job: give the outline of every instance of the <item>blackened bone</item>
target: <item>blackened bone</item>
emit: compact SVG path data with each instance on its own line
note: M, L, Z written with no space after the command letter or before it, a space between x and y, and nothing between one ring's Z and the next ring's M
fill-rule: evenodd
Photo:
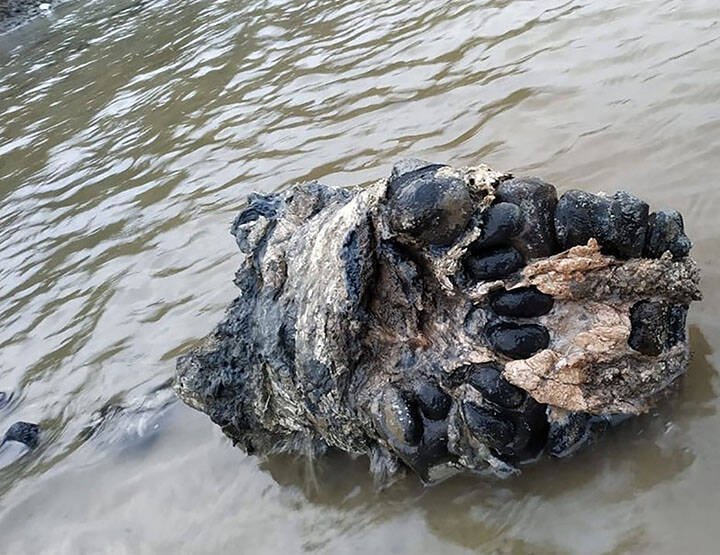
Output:
M508 291L504 289L493 291L490 295L490 304L495 313L502 316L528 318L541 316L548 313L552 309L554 302L552 296L542 293L535 287L520 287L512 289Z

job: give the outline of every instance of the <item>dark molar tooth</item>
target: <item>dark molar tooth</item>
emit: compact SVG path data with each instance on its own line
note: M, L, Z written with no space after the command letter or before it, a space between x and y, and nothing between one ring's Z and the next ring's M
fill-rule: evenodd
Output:
M506 381L502 376L499 368L491 364L472 364L467 372L467 383L482 393L483 398L499 406L507 408L517 408L522 404L526 397L524 391Z
M520 287L507 291L503 289L490 293L490 304L495 313L499 315L511 317L537 317L548 313L552 308L554 304L554 300L552 296L543 293L533 286L528 287Z
M543 326L536 324L519 324L512 322L503 322L489 326L486 335L493 349L513 359L523 359L528 358L539 351L548 347L550 337L547 329Z
M630 310L631 330L628 343L631 348L645 355L656 356L660 354L667 341L667 307L662 303L647 301L639 301Z
M668 333L666 346L669 348L678 343L686 341L686 320L688 307L681 305L671 305L668 310Z
M506 202L502 202L492 206L487 210L483 224L482 237L474 245L478 247L483 247L496 246L506 243L522 231L522 213L519 206Z
M647 203L624 191L618 191L613 195L610 209L611 223L611 231L609 249L611 253L623 258L633 258L641 256L644 248L648 219L649 208Z
M451 404L451 400L450 396L434 383L429 381L422 381L415 390L416 397L421 411L428 419L435 420L443 420L448 414Z
M389 198L389 219L392 229L396 232L410 235L427 244L440 245L447 245L459 236L467 226L474 208L470 192L462 179L436 173L444 166L433 165L411 171L390 179L388 184Z
M593 194L577 190L572 190L563 194L558 201L554 219L557 238L561 248L565 250L577 245L585 245L589 239L594 237L601 241L600 235L606 235L607 230L598 229L602 223L608 224L610 204L608 200Z
M470 402L464 402L462 406L465 421L470 431L477 436L490 447L496 449L501 449L509 444L513 439L515 431L513 423L509 420L501 420L475 404Z
M684 225L682 217L679 213L673 210L667 210L665 211L659 211L650 215L648 221L647 232L644 255L651 258L658 258L666 251L670 251L676 260L687 256L690 251L692 246L691 242L684 232Z
M476 254L471 254L466 261L466 267L471 277L476 280L486 281L491 280L500 279L518 270L523 267L525 263L521 254L514 247L503 247L480 252Z
M380 427L390 441L397 441L411 445L416 445L420 442L423 432L422 420L414 404L402 393L394 387L389 387L381 394L376 420Z
M499 185L496 192L496 197L499 202L506 202L518 205L521 209L524 226L522 231L512 243L522 252L526 259L548 256L558 251L553 220L557 199L556 191L554 186L537 178L515 178L504 182Z
M574 190L563 194L557 205L555 216L555 228L559 244L564 250L576 245L585 245L590 238L596 238L605 252L623 258L639 257L643 253L648 217L648 204L625 191L618 191L611 197Z

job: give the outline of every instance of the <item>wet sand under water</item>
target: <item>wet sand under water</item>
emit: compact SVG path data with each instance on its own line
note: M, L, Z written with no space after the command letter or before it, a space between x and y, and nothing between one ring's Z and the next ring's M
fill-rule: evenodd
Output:
M552 1L548 2L298 3L123 0L119 2L63 3L53 13L0 38L0 389L15 392L9 406L0 410L0 430L17 420L38 421L45 430L39 449L13 462L0 450L0 550L4 553L297 553L716 553L720 538L720 423L718 394L720 185L720 12L715 1L629 2ZM207 418L174 401L166 386L177 356L213 327L236 292L231 281L237 258L228 227L244 196L252 190L271 191L311 178L335 185L363 184L385 175L396 158L410 155L461 165L484 161L499 169L545 177L561 189L628 190L658 207L681 210L703 273L704 300L689 315L693 360L680 394L653 413L637 419L572 459L536 463L517 478L498 482L459 477L427 490L411 480L380 494L373 489L365 461L332 455L312 468L300 460L250 458L235 448Z

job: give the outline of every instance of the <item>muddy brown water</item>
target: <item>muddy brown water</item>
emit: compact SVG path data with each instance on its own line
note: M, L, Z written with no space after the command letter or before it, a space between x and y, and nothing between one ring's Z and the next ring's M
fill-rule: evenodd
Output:
M720 548L720 426L718 393L720 184L720 15L717 0L655 1L313 2L139 1L61 3L53 13L0 39L0 389L14 392L10 405L0 410L0 429L20 419L40 422L45 431L39 449L17 461L0 451L0 551L4 553L609 553L717 553ZM374 491L365 462L334 455L310 468L300 460L250 458L232 446L207 418L174 401L165 386L173 371L175 357L212 328L235 293L231 281L237 257L228 226L247 192L276 190L314 177L334 185L363 184L386 175L394 159L411 155L461 165L484 161L499 169L543 176L561 189L629 190L655 206L681 210L703 271L704 302L693 308L689 322L694 359L680 394L654 412L620 429L574 459L536 463L517 478L502 481L456 478L428 490L409 480L382 494Z

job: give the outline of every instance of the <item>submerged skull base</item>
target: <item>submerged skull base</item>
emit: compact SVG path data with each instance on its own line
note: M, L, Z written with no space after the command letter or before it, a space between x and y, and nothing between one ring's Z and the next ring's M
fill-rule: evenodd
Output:
M369 456L373 473L382 483L407 466L428 483L458 471L510 473L545 450L559 456L574 451L592 430L623 415L646 411L686 369L688 353L684 319L690 301L699 299L697 266L687 255L689 245L677 213L648 214L647 205L626 193L587 199L575 190L558 200L553 186L534 178L518 179L483 166L459 169L410 160L397 164L390 177L361 190L336 189L312 182L272 195L252 195L231 228L243 255L234 281L241 291L221 323L198 347L179 359L175 389L187 404L205 413L249 453L294 452L316 456L329 447Z

